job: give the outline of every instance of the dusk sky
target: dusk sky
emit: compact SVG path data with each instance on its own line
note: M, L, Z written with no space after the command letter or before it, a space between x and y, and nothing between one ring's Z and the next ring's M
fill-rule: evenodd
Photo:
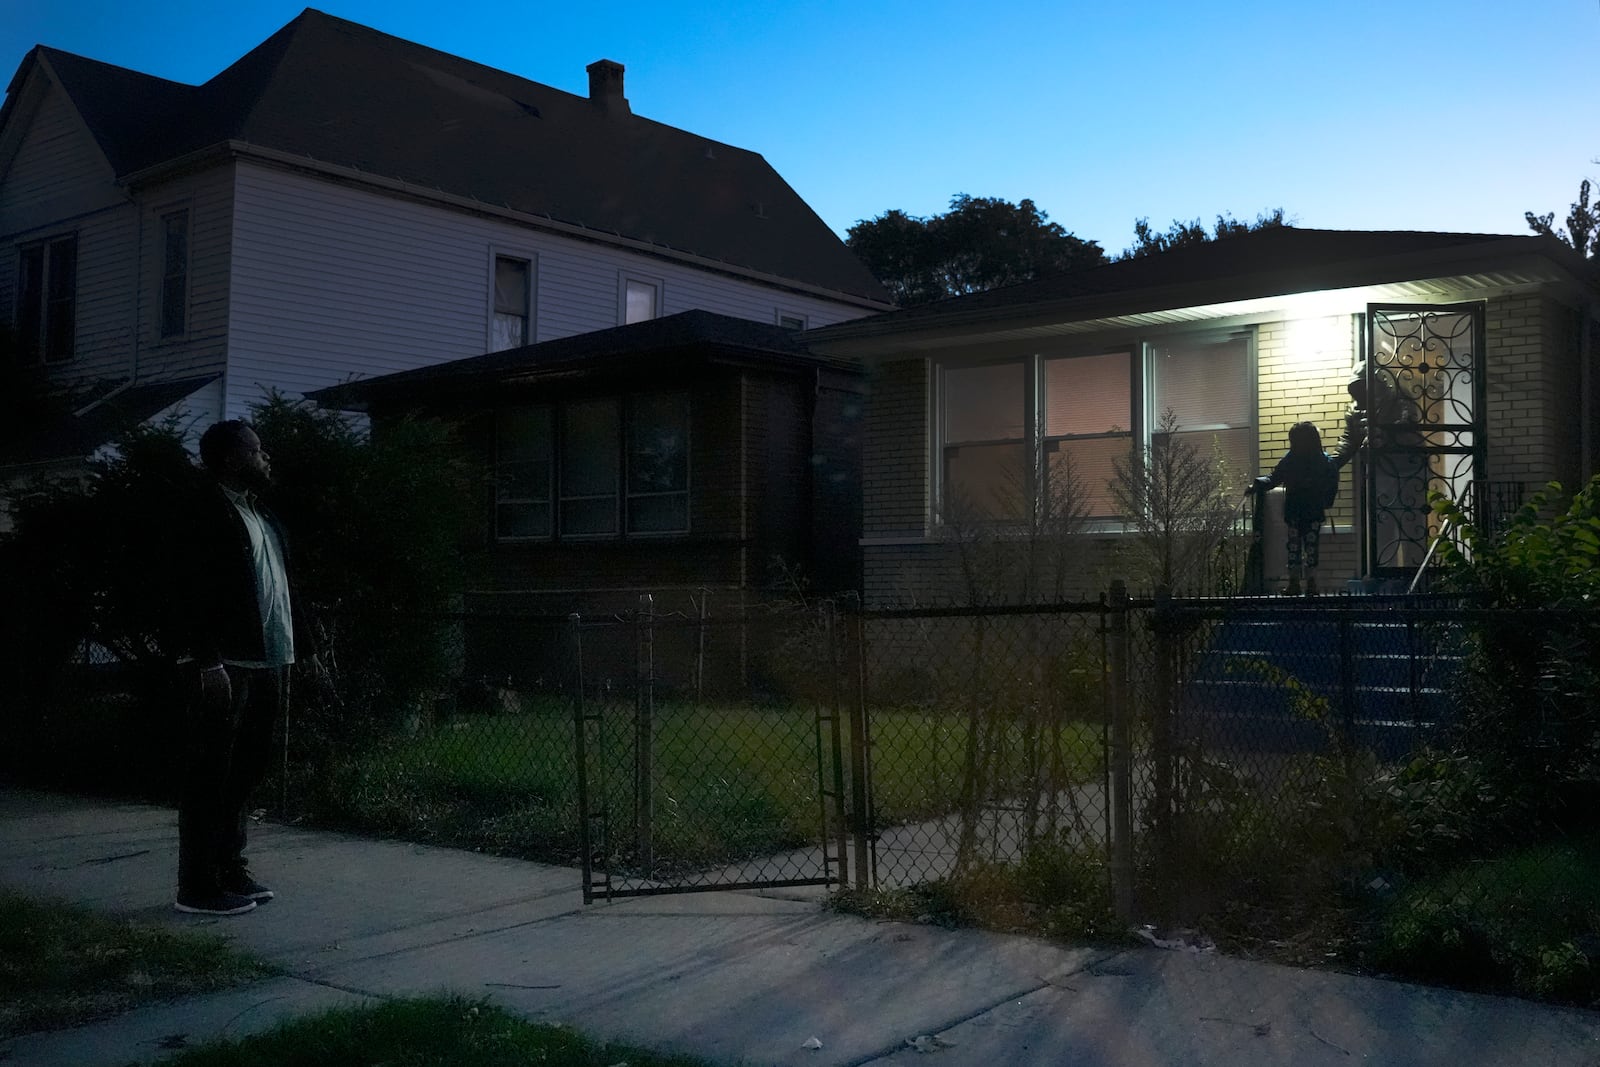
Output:
M834 230L896 207L921 216L943 210L954 193L1032 200L1067 229L1114 252L1130 244L1134 218L1147 215L1155 224L1228 212L1244 220L1276 206L1303 227L1524 233L1524 210L1565 214L1582 177L1599 177L1600 0L1358 0L1313 4L1290 0L1023 2L816 0L801 4L427 2L408 0L323 0L321 10L576 93L587 93L586 64L603 56L625 64L627 91L634 113L762 153ZM206 81L300 12L296 2L0 0L0 57L8 76L37 42L185 83Z

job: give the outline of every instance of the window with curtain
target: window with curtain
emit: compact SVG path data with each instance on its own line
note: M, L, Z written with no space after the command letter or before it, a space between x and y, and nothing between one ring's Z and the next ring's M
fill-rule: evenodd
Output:
M624 325L654 319L660 314L659 303L659 287L656 283L630 278L625 280L624 291Z
M1249 337L1246 333L1223 336L1177 338L1151 347L1149 374L1152 392L1149 413L1151 434L1157 433L1165 414L1170 411L1178 424L1175 437L1190 444L1205 457L1218 452L1226 462L1232 487L1241 487L1255 472L1256 447Z
M941 506L944 522L958 519L1001 520L1021 518L1027 495L1027 461L1026 362L1019 361L942 369L941 382L942 414L941 436L943 471Z
M1047 491L1062 492L1068 469L1075 475L1081 490L1083 511L1089 518L1113 518L1117 511L1107 484L1114 476L1114 461L1127 458L1132 444L1132 353L1124 351L1104 354L1043 360L1042 389L1044 469Z
M501 351L530 343L529 329L530 291L530 261L498 255L495 259L494 292L494 307L490 351Z

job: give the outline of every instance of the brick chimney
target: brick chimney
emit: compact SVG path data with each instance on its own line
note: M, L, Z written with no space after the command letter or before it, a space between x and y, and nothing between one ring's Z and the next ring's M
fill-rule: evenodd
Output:
M600 59L586 67L589 77L589 97L592 103L609 114L631 114L631 109L624 95L624 74L625 68L622 64L606 59Z

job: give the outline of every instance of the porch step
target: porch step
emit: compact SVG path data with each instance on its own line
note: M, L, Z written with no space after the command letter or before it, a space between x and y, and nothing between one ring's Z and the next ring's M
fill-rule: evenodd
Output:
M1329 750L1343 736L1389 760L1401 758L1453 720L1451 686L1460 669L1457 626L1437 623L1422 625L1350 612L1342 606L1325 610L1311 608L1241 616L1216 623L1192 657L1177 705L1177 727L1181 735L1210 749L1238 752L1316 752Z

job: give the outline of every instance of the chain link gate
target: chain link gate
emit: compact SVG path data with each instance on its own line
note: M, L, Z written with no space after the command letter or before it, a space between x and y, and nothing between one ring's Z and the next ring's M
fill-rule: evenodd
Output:
M719 620L656 612L647 594L636 612L605 618L570 617L569 636L576 679L573 710L584 900L737 889L844 885L846 869L839 644L832 605Z

